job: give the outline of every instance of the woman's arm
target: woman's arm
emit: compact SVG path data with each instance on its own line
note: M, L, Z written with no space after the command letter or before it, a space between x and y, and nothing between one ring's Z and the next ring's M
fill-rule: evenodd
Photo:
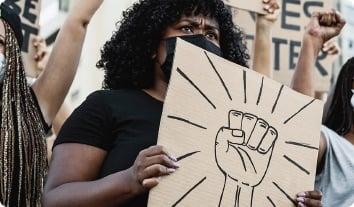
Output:
M330 12L317 12L313 14L310 23L306 26L306 31L303 38L302 46L298 61L292 81L291 87L295 90L306 95L314 97L315 93L315 89L314 70L315 62L321 49L323 44L332 38L340 34L341 31L345 24L345 20L337 12L334 11Z
M253 70L257 71L257 72L269 77L272 78L273 74L273 70L271 57L272 39L272 28L277 19L279 12L279 6L276 0L263 0L264 5L264 9L268 14L265 15L261 14L257 14L256 25L256 30L254 42L253 47L253 60L252 66Z
M71 85L77 70L85 36L87 26L94 14L102 3L104 0L80 0L78 3L69 14L64 24L59 33L52 52L44 71L32 86L33 89L37 97L38 101L46 122L51 123L63 102Z
M52 161L43 197L43 207L49 207L53 206L58 207L63 206L68 207L72 206L77 207L83 206L90 207L116 206L154 187L158 184L158 177L171 174L177 169L176 159L170 156L162 146L153 146L140 152L133 166L126 170L115 173L100 179L97 179L103 162L106 156L107 152L98 148L82 144L61 144L54 148Z

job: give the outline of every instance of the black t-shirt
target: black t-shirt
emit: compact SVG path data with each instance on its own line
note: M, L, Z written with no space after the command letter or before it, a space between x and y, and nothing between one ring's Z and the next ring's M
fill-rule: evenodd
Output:
M150 96L141 90L128 89L108 90L97 91L91 94L72 114L64 124L53 146L63 143L78 143L90 145L107 151L107 155L102 166L98 179L119 171L125 170L132 166L139 152L144 149L156 144L163 103ZM137 207L146 206L148 195L144 194L128 201L122 206L129 207Z

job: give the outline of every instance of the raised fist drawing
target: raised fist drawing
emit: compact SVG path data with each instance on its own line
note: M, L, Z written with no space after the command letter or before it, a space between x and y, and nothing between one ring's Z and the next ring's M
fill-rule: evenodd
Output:
M228 126L221 127L217 133L215 143L215 156L216 162L219 168L225 176L225 182L231 179L236 183L235 189L239 186L244 186L255 187L261 183L267 171L270 162L273 149L278 136L277 130L271 126L264 120L252 114L251 114L233 110L229 112L229 121ZM230 184L226 183L225 185L229 186Z

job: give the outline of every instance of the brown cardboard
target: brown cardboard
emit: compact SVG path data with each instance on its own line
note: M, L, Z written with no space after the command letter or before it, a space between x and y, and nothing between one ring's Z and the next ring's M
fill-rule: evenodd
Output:
M41 0L20 0L16 1L12 0L5 0L5 4L9 5L13 10L16 13L21 16L22 25L22 29L24 37L23 48L22 46L23 59L26 72L26 75L32 77L37 77L37 67L36 63L34 59L35 53L35 49L33 45L33 38L39 34L39 18L41 7Z
M232 7L248 11L251 11L262 14L266 14L266 13L263 9L263 5L262 0L224 0L224 3Z
M332 0L284 0L279 1L281 10L278 20L273 27L273 42L271 50L274 58L273 62L274 64L274 79L290 86L290 84L298 58L298 55L300 51L302 38L305 30L305 27L310 20L311 13L315 11L329 11L332 7ZM330 84L330 80L332 76L332 65L336 57L330 56L325 57L325 55L321 53L317 62L315 70L316 86L316 91L328 91ZM234 21L236 25L239 25L248 36L248 47L250 52L252 52L252 40L255 33L255 19L253 14L249 12L240 10L238 11L234 10Z
M279 207L292 206L296 193L313 189L319 141L322 110L323 106L322 102L298 93L285 86L248 69L244 68L198 48L184 41L179 39L177 45L172 75L164 105L157 144L165 146L172 155L178 158L180 167L176 172L168 176L162 177L158 186L151 190L148 206L153 207L180 206L185 207L193 207L240 206L245 207L272 206L272 202ZM242 144L252 132L252 138L247 142L251 148L257 147L264 136L260 149L252 150ZM239 198L239 204L235 205L235 197ZM252 160L254 168L249 160L248 155ZM228 141L233 144L227 145Z

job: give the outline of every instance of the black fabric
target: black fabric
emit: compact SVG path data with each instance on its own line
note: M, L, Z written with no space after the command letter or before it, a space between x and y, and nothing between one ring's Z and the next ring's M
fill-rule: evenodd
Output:
M22 48L23 41L22 26L20 17L8 6L4 3L1 3L0 8L0 16L3 20L7 22L14 32L15 35L20 48Z
M94 92L76 109L64 124L55 142L53 147L63 143L79 143L92 146L106 150L108 153L102 166L98 179L119 171L125 170L132 166L139 152L144 149L156 144L163 103L153 98L141 90L129 89L124 89L120 90L106 90ZM132 199L123 205L125 207L139 207L146 206L148 195L146 194Z
M33 87L30 87L30 91L35 105L38 110L39 113L40 111L40 116L41 122L44 128L44 132L47 133L50 131L51 127L51 125L49 126L46 122L44 118L43 114L39 105L38 100L32 88Z
M177 40L177 38L180 38L192 44L205 50L221 57L222 57L222 52L220 48L209 40L203 35L197 34L199 35L186 35L174 37L167 38L165 39L165 43L166 57L164 62L161 66L161 68L164 74L167 83L169 83L170 78L172 70L175 51Z

